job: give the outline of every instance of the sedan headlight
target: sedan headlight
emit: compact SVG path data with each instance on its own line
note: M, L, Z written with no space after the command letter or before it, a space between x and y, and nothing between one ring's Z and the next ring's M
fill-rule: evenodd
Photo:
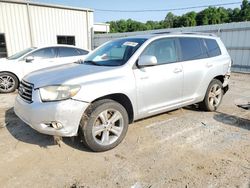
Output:
M40 91L40 95L43 102L56 101L65 100L71 98L77 94L81 87L77 85L61 85L57 86L47 86L39 89Z

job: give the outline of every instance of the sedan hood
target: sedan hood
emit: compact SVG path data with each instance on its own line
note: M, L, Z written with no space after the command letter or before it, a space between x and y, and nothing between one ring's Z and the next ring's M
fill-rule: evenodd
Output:
M10 63L17 62L17 60L9 60L6 58L0 58L0 62L1 64L4 63Z
M111 67L99 66L84 64L77 64L74 63L70 64L43 69L33 72L25 76L24 79L26 81L33 84L35 88L39 88L45 86L51 85L72 84L81 84L88 81L92 80L92 81L101 77L101 74L105 74L105 78L106 76L111 74L107 74L107 72L109 72L116 68L117 67Z

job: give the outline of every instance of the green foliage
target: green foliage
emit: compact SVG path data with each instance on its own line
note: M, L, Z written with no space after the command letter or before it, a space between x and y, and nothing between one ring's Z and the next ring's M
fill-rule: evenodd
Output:
M110 25L110 33L129 32L138 31L151 30L167 28L186 27L193 26L217 24L235 22L246 21L250 21L250 2L247 0L243 0L242 3L241 8L230 9L226 9L222 7L209 7L197 13L193 11L182 15L183 16L177 16L170 12L166 15L165 20L159 21L148 21L145 23L135 21L131 19L125 20L121 20L108 22Z

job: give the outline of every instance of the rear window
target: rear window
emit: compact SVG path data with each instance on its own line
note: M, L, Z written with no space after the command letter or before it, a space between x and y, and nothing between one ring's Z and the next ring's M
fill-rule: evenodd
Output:
M207 48L209 57L213 57L221 55L221 52L219 47L216 41L217 40L211 39L205 39L205 41Z
M184 38L179 38L181 51L182 57L182 61L184 61L200 59L208 57L208 56L202 45L203 45L201 39L197 38L190 38L188 37L186 38L182 37Z

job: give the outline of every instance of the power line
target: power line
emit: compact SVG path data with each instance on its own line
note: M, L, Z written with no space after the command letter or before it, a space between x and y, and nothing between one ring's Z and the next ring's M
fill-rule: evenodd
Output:
M120 10L104 9L94 9L95 11L104 12L166 12L171 11L184 10L200 8L205 8L210 6L214 7L230 5L240 4L243 2L232 2L230 3L224 3L220 4L206 5L197 6L187 7L177 8L165 9L161 9L155 10L151 9L145 10L147 9L143 10Z

